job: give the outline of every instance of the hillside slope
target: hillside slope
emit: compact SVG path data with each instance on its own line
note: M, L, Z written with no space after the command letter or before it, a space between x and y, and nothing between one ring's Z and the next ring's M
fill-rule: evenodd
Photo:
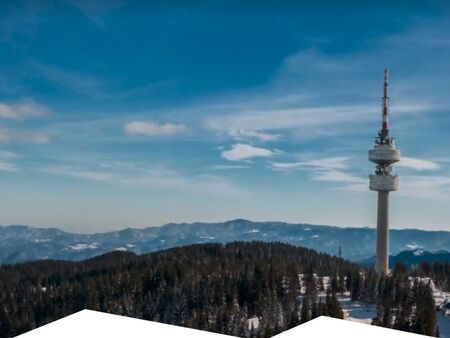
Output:
M256 317L260 318L259 337L269 336L299 324L298 298L300 294L299 274L313 271L320 276L338 273L358 276L363 269L357 265L325 254L280 243L246 242L235 242L224 245L218 244L205 244L176 248L140 256L130 253L114 252L81 262L73 262L48 260L1 267L0 272L0 337L12 337L85 308L100 311L240 336L249 335L247 320ZM326 302L314 310L314 315L339 313L336 299L327 298Z

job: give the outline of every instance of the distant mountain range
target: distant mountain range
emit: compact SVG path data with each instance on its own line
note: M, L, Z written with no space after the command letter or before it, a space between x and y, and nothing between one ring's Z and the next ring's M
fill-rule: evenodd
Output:
M424 262L430 262L428 263L437 262L443 263L446 262L450 262L450 252L445 250L441 250L434 252L430 252L420 248L417 248L412 250L405 250L401 252L396 255L390 255L389 260L389 266L392 267L397 263L401 263L409 267L416 266ZM375 259L375 255L373 257L366 259L360 261L360 263L366 266L370 266L374 265Z
M407 266L417 265L423 262L450 262L450 252L445 250L441 250L433 253L426 251L422 249L414 249L416 250L404 251L395 256L390 256L390 265L393 266L397 263L401 263Z
M256 240L284 242L313 249L331 254L338 255L340 245L342 249L342 257L354 261L366 260L373 256L375 251L375 228L345 228L321 225L301 224L292 224L280 222L253 222L248 220L238 219L219 223L197 223L167 224L160 227L151 227L140 229L128 228L124 230L92 234L73 234L54 228L46 229L20 225L0 226L0 264L12 263L44 259L81 260L115 250L124 251L132 251L138 254L152 252L163 249L195 243L224 242L239 240L247 241ZM450 231L428 231L412 229L403 230L391 230L390 243L391 254L396 255L405 250L421 249L430 252L450 249Z

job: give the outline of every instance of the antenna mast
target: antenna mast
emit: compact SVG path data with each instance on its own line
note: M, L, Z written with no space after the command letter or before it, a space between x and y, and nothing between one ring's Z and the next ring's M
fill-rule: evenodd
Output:
M383 99L383 117L382 130L387 132L388 133L389 130L388 125L389 103L389 96L388 89L389 91L388 76L388 69L384 69L384 78Z
M377 144L391 144L393 141L393 139L389 137L389 126L388 122L389 112L389 96L388 69L385 69L384 72L383 96L382 99L382 127L378 135L377 140Z

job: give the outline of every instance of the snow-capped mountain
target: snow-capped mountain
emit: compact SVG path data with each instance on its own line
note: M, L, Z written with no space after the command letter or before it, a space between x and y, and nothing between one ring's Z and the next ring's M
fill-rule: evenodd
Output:
M256 222L240 219L218 223L197 223L169 224L159 227L151 227L140 229L128 228L124 230L92 234L73 234L55 228L47 229L16 225L8 226L0 226L0 264L12 263L43 259L55 259L80 260L115 250L130 251L140 254L183 245L196 243L242 241L258 240L265 241L280 241L337 255L341 246L342 256L350 260L359 261L372 257L375 250L375 229L366 227L362 228L346 228L321 225L301 224L292 224L280 222ZM395 255L405 250L416 248L432 252L440 250L448 250L450 246L450 232L442 231L426 231L413 229L391 230L391 254Z

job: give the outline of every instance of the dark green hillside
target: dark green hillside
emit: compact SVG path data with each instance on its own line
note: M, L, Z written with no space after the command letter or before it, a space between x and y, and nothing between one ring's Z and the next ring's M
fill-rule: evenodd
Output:
M139 256L128 252L113 252L80 262L49 260L0 267L0 337L9 338L86 308L122 315L244 337L269 337L321 315L343 318L343 312L336 295L347 291L354 301L377 303L377 314L374 324L420 333L433 334L436 329L436 317L430 287L419 282L410 285L409 276L430 277L440 286L444 287L448 279L448 267L437 265L421 265L419 269L410 272L403 266L396 266L391 277L378 279L373 270L364 268L354 263L312 250L281 243L255 242L234 242L227 244L200 244L175 248ZM259 328L252 327L248 320L257 317L259 321Z
M246 322L248 318L257 316L261 318L262 327L258 331L258 336L270 336L279 331L287 329L299 323L299 273L313 272L319 275L331 275L338 271L350 275L358 272L360 267L355 264L311 250L278 243L249 242L251 243L236 242L225 245L217 244L192 245L139 256L125 252L114 252L81 262L74 262L47 260L4 267L0 269L0 337L12 337L85 308L156 321L241 336L250 334ZM330 295L322 304L317 304L315 316L322 314L343 315L336 308L335 299Z

